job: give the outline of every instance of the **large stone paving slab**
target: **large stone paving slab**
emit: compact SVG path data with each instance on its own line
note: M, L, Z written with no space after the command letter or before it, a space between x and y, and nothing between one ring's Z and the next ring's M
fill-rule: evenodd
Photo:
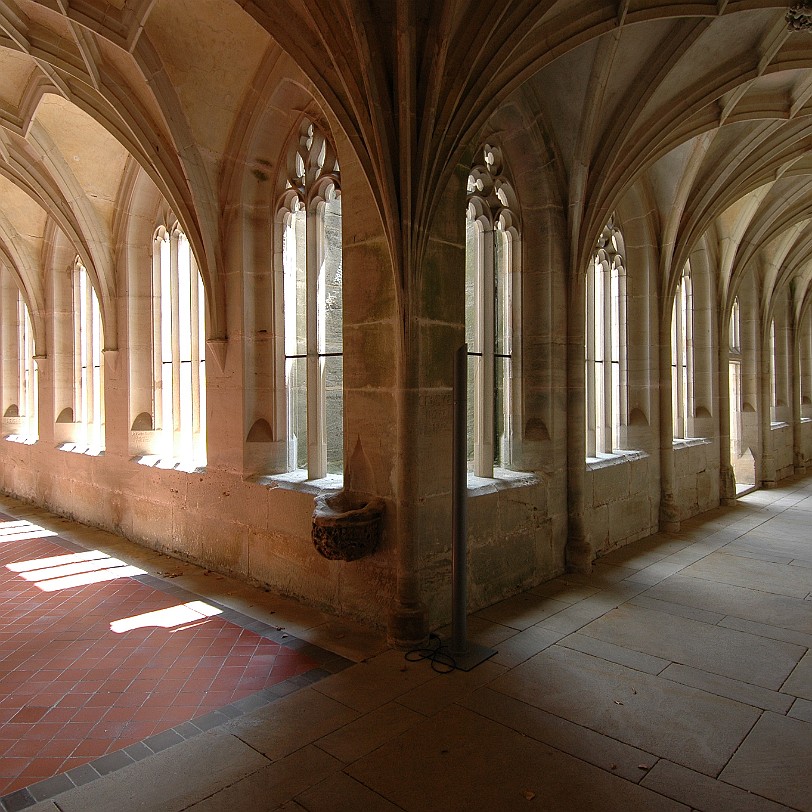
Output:
M346 768L346 773L408 812L492 810L506 811L539 809L545 812L609 812L613 810L688 811L687 807L563 753L465 709L454 706Z
M739 703L556 645L542 652L491 684L491 688L603 734L710 775L715 775L721 770L757 719L760 711Z
M812 811L812 723L766 712L756 725L720 776L722 780L806 812Z
M793 644L772 640L733 630L636 606L621 606L582 628L581 633L633 650L775 690L779 688L804 654L805 648Z
M808 652L793 671L782 687L782 692L812 701L812 652ZM812 748L812 741L809 746Z
M812 602L797 598L763 592L753 588L715 582L702 578L689 577L683 573L653 587L645 593L645 597L699 608L765 624L769 624L812 635Z
M721 553L714 553L685 568L682 574L792 597L803 598L812 590L812 570L799 567L794 567Z

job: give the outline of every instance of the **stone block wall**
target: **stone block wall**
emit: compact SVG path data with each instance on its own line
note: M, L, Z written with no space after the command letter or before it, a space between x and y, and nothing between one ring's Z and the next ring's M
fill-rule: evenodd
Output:
M655 532L658 528L659 490L657 476L658 465L656 459L643 452L632 452L587 463L586 491L588 512L587 526L593 546L598 556Z
M677 489L676 497L680 520L687 519L719 505L719 453L718 442L704 439L682 441L675 444L674 453Z

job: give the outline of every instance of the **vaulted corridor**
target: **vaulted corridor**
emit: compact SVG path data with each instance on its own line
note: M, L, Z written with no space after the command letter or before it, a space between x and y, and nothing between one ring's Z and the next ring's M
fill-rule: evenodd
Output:
M479 612L469 620L472 637L498 650L491 659L468 673L441 674L384 646L380 635L9 499L0 500L3 566L0 746L5 811L174 810L485 810L812 810L812 477L790 479L777 489L760 491L684 524L679 533L655 535L603 557L590 575L566 575ZM42 749L41 757L26 749L33 768L16 771L20 747ZM59 626L49 645L35 652L38 635Z

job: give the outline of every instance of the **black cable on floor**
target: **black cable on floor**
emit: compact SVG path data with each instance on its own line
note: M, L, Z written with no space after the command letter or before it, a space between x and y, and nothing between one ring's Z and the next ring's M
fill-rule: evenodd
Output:
M438 635L431 633L425 646L415 648L405 653L405 657L407 661L415 662L423 660L430 660L432 670L438 673L449 673L457 668L456 661L447 644L444 644Z

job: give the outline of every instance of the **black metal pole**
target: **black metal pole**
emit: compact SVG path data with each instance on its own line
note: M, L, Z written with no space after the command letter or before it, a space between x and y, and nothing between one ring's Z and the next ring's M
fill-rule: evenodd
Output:
M451 646L454 654L465 653L468 647L467 638L467 367L468 363L467 344L464 344L455 351L453 377L453 419L452 506L452 627Z

